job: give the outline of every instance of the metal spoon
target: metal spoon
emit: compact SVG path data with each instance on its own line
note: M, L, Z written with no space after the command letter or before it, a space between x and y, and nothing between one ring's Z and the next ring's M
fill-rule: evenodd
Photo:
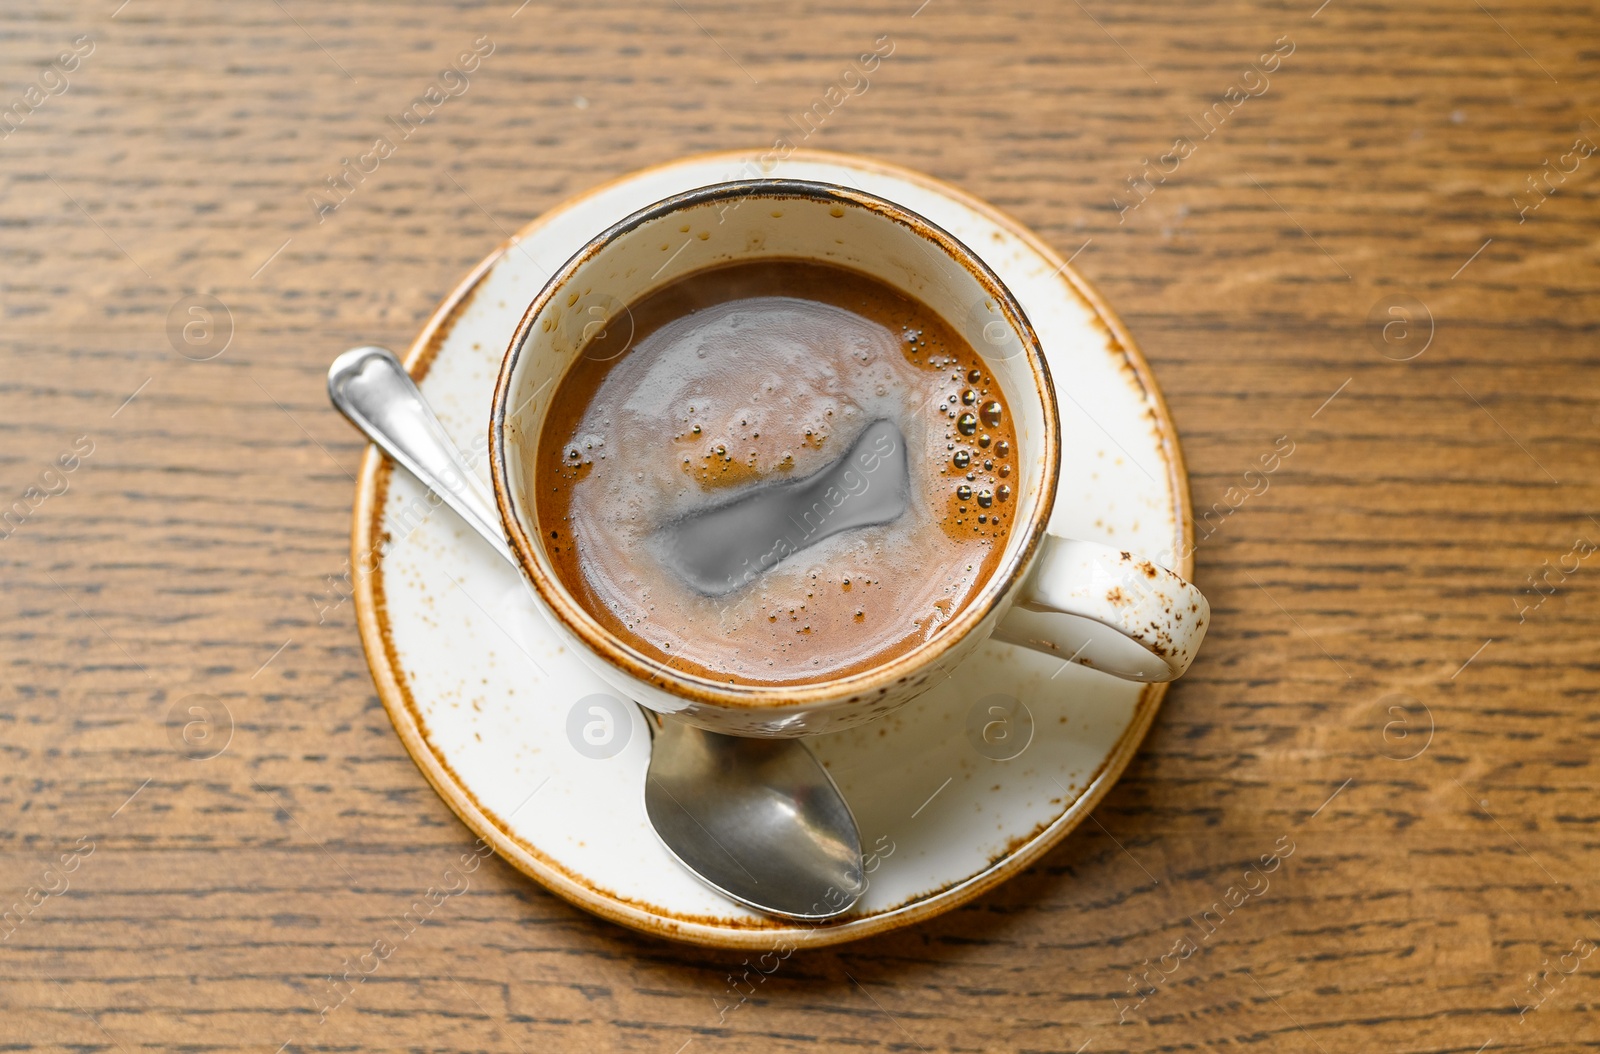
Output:
M828 773L799 739L746 739L715 733L645 710L653 741L643 797L647 815L662 844L699 880L731 899L765 913L798 920L824 920L847 912L864 889L860 836L850 810ZM371 440L441 498L515 568L522 569L504 540L495 507L396 356L386 348L364 345L341 354L330 367L327 386L332 403Z

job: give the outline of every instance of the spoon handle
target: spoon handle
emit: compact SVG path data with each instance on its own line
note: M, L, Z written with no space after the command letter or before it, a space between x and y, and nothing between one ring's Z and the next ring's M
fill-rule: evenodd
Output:
M495 506L394 353L387 348L369 345L349 350L335 359L328 372L328 390L331 401L360 431L440 497L512 565L519 566L504 539Z

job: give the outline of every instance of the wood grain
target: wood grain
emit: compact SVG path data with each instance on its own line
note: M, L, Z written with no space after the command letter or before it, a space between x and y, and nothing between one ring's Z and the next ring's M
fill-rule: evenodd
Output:
M1531 211L1526 179L1600 132L1594 4L1110 2L760 5L722 0L529 4L18 3L3 13L0 110L39 100L0 144L0 395L4 502L56 488L1 538L0 893L15 915L0 927L0 1042L15 1050L962 1051L1563 1051L1600 1049L1600 962L1569 951L1600 936L1596 558L1533 594L1528 579L1599 539L1600 157L1585 158ZM895 51L807 142L925 169L1009 210L1073 260L1122 314L1152 362L1181 429L1197 511L1222 503L1282 435L1295 453L1199 543L1196 574L1216 613L1206 650L1168 700L1141 755L1096 815L1036 867L968 907L907 932L793 957L733 1012L718 1015L740 958L638 938L573 910L494 860L323 1021L327 985L472 843L402 750L372 691L347 602L337 604L359 441L325 404L325 364L356 341L402 346L460 275L516 226L594 183L693 151L769 144L885 35ZM495 45L478 70L321 221L310 198L482 37ZM220 300L232 338L210 362L184 357L168 333L198 293ZM1195 921L1283 837L1294 852L1209 935ZM1433 338L1384 343L1369 313L1402 293L1425 304ZM1136 1007L1129 980L1187 936L1198 947ZM1194 149L1134 210L1128 185L1183 135ZM1244 101L1207 139L1195 121L1240 84ZM83 37L94 44L60 84L45 68ZM83 436L94 448L69 475L41 478ZM1246 71L1285 38L1295 47L1264 79ZM1551 969L1534 1010L1528 975Z

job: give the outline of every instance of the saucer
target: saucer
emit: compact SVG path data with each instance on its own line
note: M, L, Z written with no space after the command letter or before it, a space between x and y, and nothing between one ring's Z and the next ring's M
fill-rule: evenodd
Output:
M1157 711L1166 685L1138 685L1028 650L990 641L918 699L874 723L807 740L836 781L858 821L867 861L867 888L850 914L821 926L776 920L745 909L701 885L668 854L649 827L642 802L651 739L642 716L561 645L531 589L485 543L370 447L358 481L352 538L358 624L376 687L408 752L452 810L502 857L559 896L606 919L658 936L729 949L839 943L909 925L956 907L1027 867L1084 819L1124 769ZM1187 480L1173 424L1141 354L1117 318L1056 253L1015 221L953 187L911 171L847 155L799 150L761 174L836 183L878 194L933 220L979 254L1014 292L1038 333L1057 386L1063 436L1061 481L1050 530L1151 555L1179 552L1173 571L1192 573ZM538 217L476 267L429 320L405 357L408 369L488 489L487 419L496 377L510 336L547 278L597 232L642 207L690 188L749 176L756 153L720 153L660 165L601 186Z

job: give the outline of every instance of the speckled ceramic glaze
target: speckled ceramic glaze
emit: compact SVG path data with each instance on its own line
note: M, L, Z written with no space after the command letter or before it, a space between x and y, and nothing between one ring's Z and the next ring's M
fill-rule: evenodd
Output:
M1165 686L1130 683L1041 653L990 640L938 675L937 684L885 718L809 740L853 808L866 846L869 888L851 915L817 928L763 917L722 899L680 869L649 830L641 799L650 740L642 718L552 628L550 613L491 549L373 451L362 466L353 534L358 619L375 682L408 751L452 808L507 859L559 895L608 919L659 935L710 945L753 948L839 942L948 911L1028 864L1079 822L1122 770L1155 713ZM598 231L649 204L693 188L757 175L838 184L872 193L926 217L976 252L1014 294L1039 337L1060 404L1062 458L1049 531L1142 553L1186 576L1190 572L1187 485L1172 425L1143 361L1115 317L1057 255L1012 221L958 191L911 172L841 155L803 152L761 170L744 154L710 155L653 168L597 189L540 217L471 273L423 330L406 361L442 422L489 484L486 434L496 375L524 311L552 275ZM1138 582L1139 561L1131 559L1122 583Z

